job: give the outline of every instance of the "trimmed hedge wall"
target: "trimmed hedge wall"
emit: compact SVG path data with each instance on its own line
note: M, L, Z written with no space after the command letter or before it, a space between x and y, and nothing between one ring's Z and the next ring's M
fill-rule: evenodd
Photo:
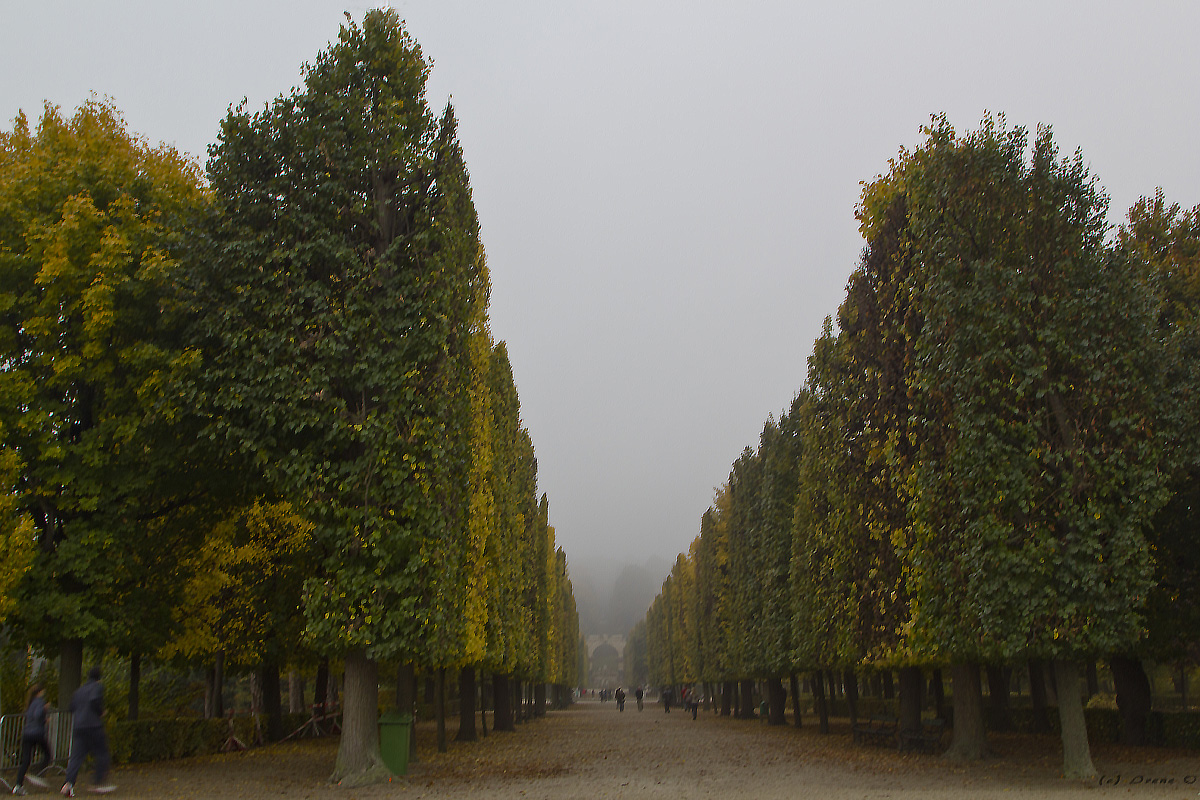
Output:
M111 722L107 725L113 760L118 763L137 763L219 753L229 735L229 719L174 718ZM237 738L248 746L253 746L255 739L255 715L234 717L234 728ZM309 718L308 714L283 714L283 729L286 735L304 724ZM265 717L260 716L263 731L266 724Z
M1147 741L1149 745L1180 748L1200 749L1200 711L1151 711L1147 720ZM1121 741L1122 720L1118 710L1106 708L1085 708L1084 713L1090 741L1094 743L1113 743ZM859 698L858 711L860 719L875 715L898 715L898 700L886 700L874 697ZM1031 734L1035 729L1033 708L1021 706L1009 707L1011 730ZM848 717L848 708L844 698L832 698L829 703L831 717ZM1060 718L1056 707L1047 707L1045 716L1054 735L1060 734ZM989 731L1001 728L991 717L991 710L985 705L984 710ZM953 710L951 700L947 698L945 712L947 726L953 726ZM809 701L807 713L812 713L811 698L804 698Z

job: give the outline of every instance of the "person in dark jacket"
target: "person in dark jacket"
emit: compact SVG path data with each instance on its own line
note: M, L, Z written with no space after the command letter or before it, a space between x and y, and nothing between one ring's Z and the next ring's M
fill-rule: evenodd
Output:
M27 794L24 784L27 778L31 785L44 788L48 785L39 777L38 773L42 772L52 762L52 753L48 742L46 724L47 712L43 687L35 682L29 689L21 742L19 765L13 792L14 796ZM29 769L35 748L41 750L42 758L31 773Z
M60 792L66 797L75 797L74 785L82 764L89 754L93 756L95 764L95 785L91 791L98 793L110 793L116 788L106 783L111 759L103 721L104 711L103 686L100 681L101 673L99 667L93 665L88 674L89 680L72 695L70 709L73 715L72 747L66 775L66 782Z

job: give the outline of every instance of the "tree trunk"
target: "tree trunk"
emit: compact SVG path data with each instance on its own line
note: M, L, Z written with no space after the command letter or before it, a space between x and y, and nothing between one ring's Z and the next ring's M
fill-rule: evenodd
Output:
M768 698L768 724L773 726L780 725L786 725L786 693L780 678L771 678L766 681Z
M732 712L732 708L734 701L734 694L733 683L729 681L724 681L722 685L721 705L720 716L730 716Z
M329 701L329 660L326 658L321 660L318 666L315 680L314 695L314 701L319 713L324 711L324 708Z
M494 704L493 719L493 731L515 732L512 707L512 694L509 676L504 674L494 673L493 678L493 700Z
M895 698L895 692L893 676L890 670L883 672L881 676L883 695L884 699L890 700Z
M754 719L756 716L754 705L754 685L752 680L744 680L740 682L740 695L741 717L744 719Z
M986 670L989 694L988 701L991 727L996 730L1010 730L1012 726L1009 703L1011 677L1012 671L1010 667L995 665L987 665Z
M346 786L359 786L388 780L391 774L381 759L378 734L378 674L376 661L368 658L363 649L353 649L346 653L344 663L344 691L341 735L335 768L329 781Z
M922 728L921 720L923 677L920 667L901 667L899 674L899 726L901 730L919 734Z
M1078 666L1072 662L1057 659L1054 663L1064 757L1064 774L1065 778L1092 782L1098 777L1090 752L1082 701Z
M979 666L975 664L957 664L952 667L953 713L953 734L951 744L944 756L949 759L974 761L987 757L990 753L984 723L982 692Z
M858 681L857 675L852 670L846 670L844 674L844 683L847 709L850 722L852 728L858 723L858 708L857 708L859 692Z
M1058 706L1058 698L1055 673L1053 662L1042 662L1042 668L1045 674L1045 684L1048 704L1054 706Z
M249 675L250 691L250 710L252 714L261 714L263 710L262 676L260 671L254 671Z
M267 725L266 732L268 741L279 741L283 736L283 731L280 676L278 664L268 663L261 668L261 678L260 683L262 690L263 710L267 717Z
M546 713L547 685L543 682L538 682L534 688L534 717L544 717Z
M1186 712L1189 706L1187 664L1186 662L1180 662L1180 669L1179 687L1181 698L1181 709ZM1095 663L1093 661L1091 666L1093 673L1095 670ZM1089 673L1089 683L1091 679L1091 673Z
M476 728L476 674L474 666L466 666L461 669L459 678L460 694L460 726L455 741L477 741L479 737Z
M824 681L824 676L822 671L818 670L813 673L812 682L815 706L819 719L819 732L822 734L829 734L830 732L828 707L825 694Z
M59 700L58 706L64 709L69 708L72 696L82 683L83 643L81 639L70 639L62 642L60 646L60 659L58 693Z
M479 677L480 689L479 693L481 732L483 738L486 738L488 734L488 727L486 719L486 714L489 706L488 699L491 692L491 680L485 676L481 669Z
M935 714L938 719L945 719L945 700L944 681L943 674L941 669L934 669L932 675L931 683L934 697Z
M789 677L789 682L792 698L794 720L794 724L797 728L801 727L802 721L800 698L800 684L798 676L793 672Z
M1099 693L1099 681L1096 661L1093 659L1087 662L1086 669L1086 697L1089 699Z
M205 685L204 708L203 715L205 719L213 719L215 712L214 698L215 690L215 666L209 666L205 671Z
M1030 660L1028 664L1031 700L1033 711L1033 727L1035 733L1047 733L1050 729L1047 707L1047 697L1045 681L1045 672L1043 664L1040 660Z
M304 713L304 686L303 679L298 669L292 667L288 673L288 701L289 713L294 714Z
M446 725L446 670L443 666L436 670L435 705L435 712L437 727L437 748L439 753L448 753L448 747Z
M131 721L135 721L139 718L140 696L141 660L141 653L132 653L130 659L129 689L127 719Z
M1147 743L1146 724L1151 707L1152 696L1150 684L1140 660L1120 656L1111 658L1109 662L1113 676L1116 693L1116 701L1122 720L1122 744L1141 747Z
M214 682L213 707L214 713L217 718L221 718L225 717L224 695L225 674L224 670L225 654L222 649L216 653L214 660Z

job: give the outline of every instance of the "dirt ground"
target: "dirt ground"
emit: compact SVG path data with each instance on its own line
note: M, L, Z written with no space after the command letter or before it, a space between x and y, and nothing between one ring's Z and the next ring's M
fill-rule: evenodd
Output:
M380 798L461 798L468 794L493 800L523 800L527 798L764 798L919 798L927 800L946 798L1200 798L1200 755L1189 751L1093 746L1093 755L1102 780L1088 786L1060 778L1061 748L1057 738L1020 735L992 735L996 758L973 764L954 764L937 757L851 743L847 722L837 720L830 736L821 736L811 718L800 729L768 726L759 721L740 721L702 712L695 722L687 714L651 706L639 713L631 701L621 713L612 702L583 701L566 711L550 712L545 718L518 725L516 733L491 734L477 743L453 743L447 754L436 754L432 724L418 727L418 759L407 776L383 785L352 789L327 784L336 754L336 739L303 740L235 754L115 768L113 778L121 798L334 798L341 800Z

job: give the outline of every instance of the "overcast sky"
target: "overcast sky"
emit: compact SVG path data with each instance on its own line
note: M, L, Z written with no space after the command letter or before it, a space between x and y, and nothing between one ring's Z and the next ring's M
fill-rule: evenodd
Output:
M1111 195L1115 222L1136 198L1162 186L1170 202L1200 204L1200 2L864 2L590 0L398 0L393 4L434 65L428 96L436 111L453 95L491 271L493 336L508 342L525 423L533 436L553 524L574 570L613 558L638 561L685 552L733 460L794 397L823 318L835 312L863 245L853 216L861 182L885 171L900 147L916 145L931 114L944 111L959 130L973 129L988 109L1031 129L1048 122L1065 154L1078 148ZM35 120L45 100L69 113L93 92L113 99L133 131L203 158L229 105L247 97L251 110L301 82L300 68L336 37L345 10L361 21L368 4L326 0L166 2L159 0L0 0L0 115L6 129L20 108Z

